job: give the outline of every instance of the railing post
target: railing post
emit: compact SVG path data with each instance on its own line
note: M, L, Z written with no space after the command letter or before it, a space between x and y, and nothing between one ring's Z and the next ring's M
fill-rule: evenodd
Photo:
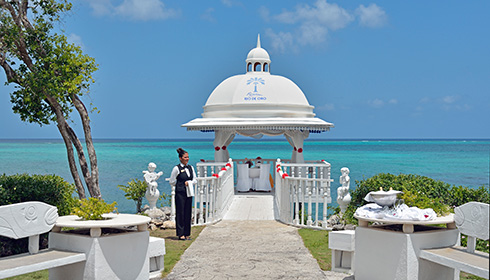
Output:
M207 184L206 185L202 185L199 187L200 205L200 215L198 220L198 224L203 224L204 222L204 207L203 198L204 188L205 188Z
M175 215L176 211L175 200L175 186L171 186L171 215L170 220L174 222L175 222Z
M194 186L194 195L195 193L194 200L194 205L193 209L194 215L194 223L196 226L197 222L197 213L198 207L197 209L198 198L197 193L198 195L199 186L203 183L202 179L197 178L197 184L198 185Z
M315 201L315 226L318 226L319 220L318 222L319 210L319 201L320 195L319 197L319 192L318 183L320 183L315 181L313 182L314 186L313 193L314 193Z

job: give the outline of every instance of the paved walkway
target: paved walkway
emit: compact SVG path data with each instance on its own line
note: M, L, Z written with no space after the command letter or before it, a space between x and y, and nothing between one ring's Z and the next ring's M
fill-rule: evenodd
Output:
M353 279L353 277L346 274L327 271L322 271L315 260L304 246L301 238L297 232L297 228L285 225L274 220L272 201L272 195L236 195L229 211L221 222L206 227L192 244L184 253L179 261L166 279L330 279L334 280Z

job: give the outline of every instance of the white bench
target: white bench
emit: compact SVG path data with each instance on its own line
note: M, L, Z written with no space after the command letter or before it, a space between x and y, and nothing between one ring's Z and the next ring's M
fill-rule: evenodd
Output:
M454 269L454 278L459 280L459 271L463 271L489 280L489 254L475 250L476 244L476 238L485 240L489 240L489 205L477 202L471 202L455 208L455 223L460 232L468 236L467 245L466 249L459 246L448 247L444 248L428 249L421 250L419 258L436 264L452 268Z
M67 265L85 261L86 257L85 253L71 252L49 249L39 251L39 235L50 231L56 222L58 215L56 207L40 202L33 201L1 206L0 207L0 235L14 239L29 238L28 253L21 254L0 258L0 279Z

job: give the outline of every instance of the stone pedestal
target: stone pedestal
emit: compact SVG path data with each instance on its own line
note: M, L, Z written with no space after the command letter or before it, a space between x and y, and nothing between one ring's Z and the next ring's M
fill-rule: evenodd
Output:
M329 234L329 247L332 251L332 271L342 272L347 273L354 273L354 268L355 234L355 230L344 230L342 231L331 231Z
M355 234L355 280L372 279L382 280L437 279L453 279L455 271L449 268L439 267L435 269L419 259L419 254L421 249L452 246L457 243L459 232L457 229L450 229L415 225L412 233L402 233L403 229L401 225L391 225L387 226L357 227Z
M148 255L149 235L149 231L142 231L140 232L130 232L105 235L98 237L94 237L74 233L52 232L49 235L49 247L55 249L85 253L87 258L85 262L70 265L51 269L49 271L49 280L64 279L81 280L92 279L96 280L117 279L124 279L131 280L138 279L145 280L149 279L149 259Z
M150 237L149 242L149 248L148 252L150 271L150 279L161 277L161 273L163 272L164 268L164 256L166 252L165 249L165 240L162 238L154 237Z

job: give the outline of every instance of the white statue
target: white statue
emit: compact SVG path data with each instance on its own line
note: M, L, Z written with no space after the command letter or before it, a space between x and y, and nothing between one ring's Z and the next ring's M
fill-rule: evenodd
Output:
M351 197L349 193L350 181L349 172L350 172L348 168L347 167L343 167L342 169L341 167L341 174L342 174L339 179L339 181L341 185L337 190L337 202L340 207L341 211L341 214L343 214L347 208L348 205L351 201Z
M155 209L156 207L156 202L157 202L160 195L160 193L157 188L159 184L155 181L164 173L162 171L158 172L159 173L154 172L156 168L157 167L155 163L151 162L148 165L148 171L143 171L145 180L147 185L147 189L145 195L145 196L149 203L150 210Z

